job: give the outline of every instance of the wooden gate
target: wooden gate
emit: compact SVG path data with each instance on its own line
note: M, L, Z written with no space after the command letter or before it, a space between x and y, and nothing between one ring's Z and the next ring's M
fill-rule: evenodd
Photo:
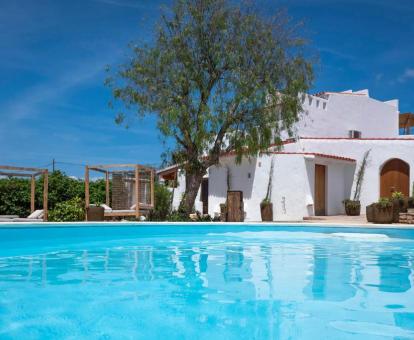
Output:
M409 195L409 176L410 172L409 165L405 162L400 159L395 159L390 160L385 163L381 170L380 177L380 197L390 197L394 191L402 192L407 198Z
M315 199L315 203L314 207L316 216L326 216L326 166L317 164L315 166L315 194L314 192Z
M243 198L243 192L241 191L228 191L227 194L227 222L243 222L244 220Z

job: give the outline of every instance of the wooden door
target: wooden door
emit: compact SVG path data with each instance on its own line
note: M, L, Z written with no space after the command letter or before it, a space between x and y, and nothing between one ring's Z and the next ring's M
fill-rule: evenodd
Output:
M208 214L208 203L209 187L209 183L208 178L204 178L202 181L201 190L200 199L202 202L202 213L204 214Z
M315 166L315 192L314 194L315 198L315 202L314 206L315 210L315 216L326 216L326 166L317 164Z
M386 162L381 170L380 177L380 197L390 197L394 191L402 192L407 198L409 195L409 171L410 173L409 165L405 162L399 159L392 159Z
M227 222L243 222L244 218L243 199L243 192L241 191L228 191L227 194Z

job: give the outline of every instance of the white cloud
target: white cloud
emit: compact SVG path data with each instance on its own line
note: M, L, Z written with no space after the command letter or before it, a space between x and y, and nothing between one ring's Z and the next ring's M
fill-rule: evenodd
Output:
M414 78L414 68L406 68L404 72L398 78L398 82L402 82L401 83Z

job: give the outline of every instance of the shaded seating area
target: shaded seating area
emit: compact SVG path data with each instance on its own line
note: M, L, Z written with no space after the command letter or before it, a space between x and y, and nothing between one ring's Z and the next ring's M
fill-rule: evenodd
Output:
M97 172L105 176L105 204L99 204L104 210L104 216L106 219L122 217L134 217L138 219L141 216L146 215L154 206L154 169L137 164L110 164L108 165L87 165L85 168L85 205L87 213L87 220L91 220L88 216L93 216L90 213L92 205L90 201L90 171Z
M46 169L25 167L8 166L6 165L0 165L0 176L9 177L17 177L26 178L30 180L30 208L31 214L25 218L21 218L16 215L0 215L0 222L34 222L47 221L48 217L48 170ZM43 174L43 209L35 209L35 201L36 181L37 177L42 176Z

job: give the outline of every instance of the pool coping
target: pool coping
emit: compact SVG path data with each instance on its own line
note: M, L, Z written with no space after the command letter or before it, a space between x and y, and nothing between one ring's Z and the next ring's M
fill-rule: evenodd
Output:
M129 227L134 226L138 227L153 226L168 226L175 225L192 227L190 226L214 226L218 227L223 226L258 227L262 227L266 226L271 227L323 227L350 228L373 229L389 229L414 230L414 224L380 224L342 223L322 222L317 221L313 222L229 222L137 222L133 221L117 222L106 221L104 222L0 222L0 229L18 229L23 227L44 228L64 228L87 227Z

